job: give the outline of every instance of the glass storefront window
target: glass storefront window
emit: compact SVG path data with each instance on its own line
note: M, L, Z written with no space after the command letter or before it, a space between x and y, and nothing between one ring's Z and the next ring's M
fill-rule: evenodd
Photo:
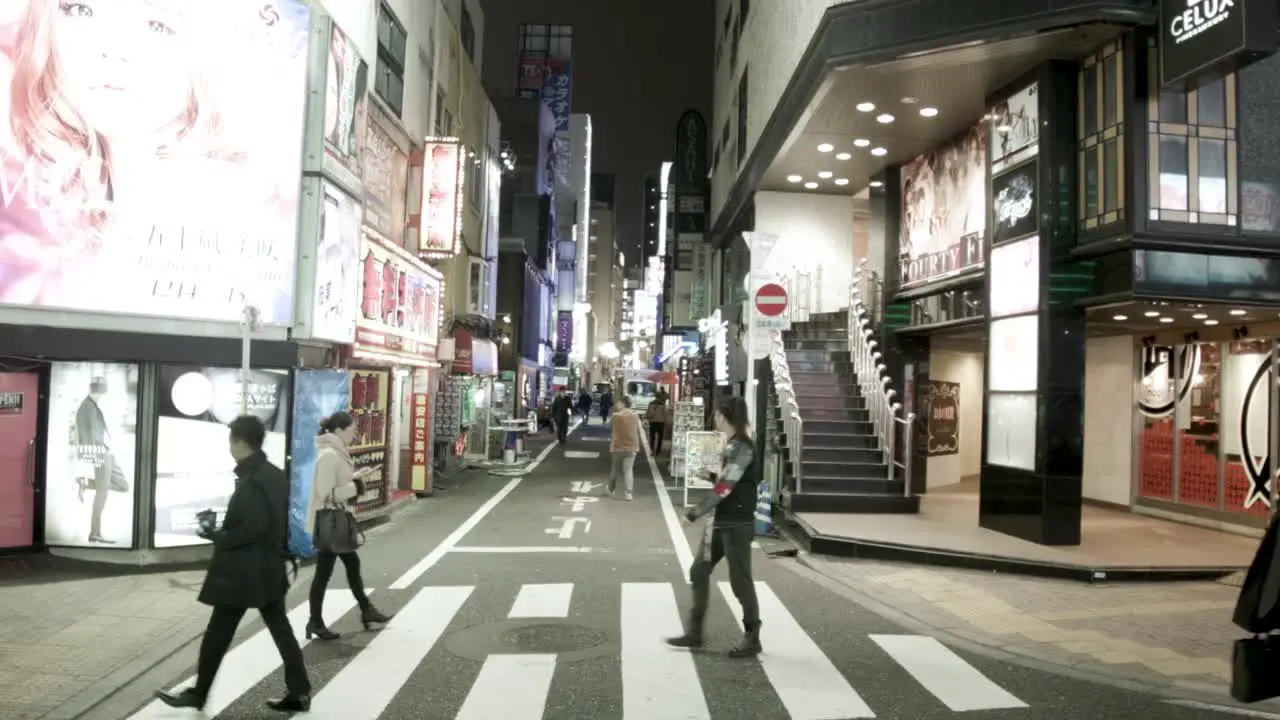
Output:
M1229 344L1224 364L1222 398L1222 415L1230 420L1222 427L1223 449L1225 457L1225 487L1224 510L1231 513L1242 513L1265 517L1270 513L1269 501L1252 493L1255 477L1266 478L1266 460L1270 450L1270 389L1268 383L1272 340L1239 340Z
M1177 385L1179 389L1174 417L1178 434L1178 481L1175 501L1185 504L1218 509L1220 495L1219 448L1221 419L1218 406L1218 398L1221 381L1221 363L1219 347L1216 343L1197 343L1181 347L1179 354Z
M1146 347L1141 350L1141 380L1139 385L1138 406L1141 424L1138 441L1138 470L1137 495L1141 497L1167 501L1173 499L1174 443L1172 418L1176 395L1175 375L1172 371L1173 347Z

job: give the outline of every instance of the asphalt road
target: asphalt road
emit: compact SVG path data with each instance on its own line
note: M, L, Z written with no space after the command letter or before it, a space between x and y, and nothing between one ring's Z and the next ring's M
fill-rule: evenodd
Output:
M1209 720L1240 716L1169 704L1166 699L991 660L906 631L807 578L792 562L757 553L754 565L762 605L764 654L755 660L732 660L723 654L740 632L727 583L713 591L707 649L694 653L666 648L663 637L677 633L689 598L682 567L699 530L677 521L680 493L668 493L674 504L662 502L646 456L637 459L634 502L603 496L608 473L607 428L593 424L570 435L569 452L551 448L531 475L512 479L474 472L456 488L412 507L372 534L361 553L375 605L397 617L382 631L363 631L338 572L326 605L331 627L344 635L334 642L312 642L304 648L315 689L311 718L342 720L842 720L849 718L940 720L958 715L979 720L1136 720ZM224 664L206 716L242 720L277 717L261 705L284 690L275 650L256 622L247 626ZM147 699L154 686L177 687L192 674L195 650L194 645L120 692L85 720L191 718L194 712L169 710ZM291 606L304 604L305 586L291 595ZM300 633L306 612L292 614Z

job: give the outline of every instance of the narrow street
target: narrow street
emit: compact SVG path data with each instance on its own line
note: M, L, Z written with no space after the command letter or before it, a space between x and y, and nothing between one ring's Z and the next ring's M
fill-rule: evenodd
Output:
M912 634L810 579L811 572L789 559L771 559L762 549L755 557L765 652L756 660L732 660L723 653L738 637L737 611L722 568L717 572L706 650L694 653L669 649L662 638L679 633L689 594L682 567L698 530L679 521L678 508L660 498L652 464L643 455L637 459L635 501L607 497L608 429L597 421L572 433L567 451L549 447L529 475L510 479L477 473L452 491L411 508L371 534L361 553L375 605L397 617L382 631L364 632L339 576L329 591L325 616L342 638L303 647L316 689L309 718L340 720L702 720L841 720L847 718L930 720L949 718L1059 720L1063 718L1199 720L1234 717L1148 695L1035 670L950 648L930 636ZM278 658L269 638L255 620L225 661L205 715L240 720L274 717L262 703L284 689ZM191 712L172 710L148 699L153 688L183 686L193 670L194 643L84 716L88 720L154 720L195 717ZM306 618L305 581L290 595L293 625L300 634Z

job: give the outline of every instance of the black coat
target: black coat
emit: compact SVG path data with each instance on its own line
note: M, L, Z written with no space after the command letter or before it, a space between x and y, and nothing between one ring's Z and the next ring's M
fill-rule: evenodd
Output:
M288 588L287 559L289 481L283 471L269 462L261 452L239 463L235 470L237 477L236 488L229 502L222 526L213 535L214 550L204 584L198 598L203 604L243 608L259 608L283 599Z
M1260 544L1246 576L1233 616L1233 622L1247 632L1262 634L1280 630L1280 554L1277 547L1279 537L1277 521L1273 519Z

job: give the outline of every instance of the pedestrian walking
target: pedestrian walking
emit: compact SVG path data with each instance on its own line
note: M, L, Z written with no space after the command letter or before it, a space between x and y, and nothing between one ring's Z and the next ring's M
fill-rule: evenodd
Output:
M607 390L599 397L599 407L602 423L609 421L610 414L614 401L613 395L611 390Z
M556 429L558 443L563 446L567 443L567 435L572 409L572 401L567 390L559 392L551 406L552 419Z
M200 646L196 684L177 693L158 691L155 696L170 707L203 710L221 663L229 649L241 619L248 609L257 609L282 658L287 693L283 698L266 701L269 708L284 712L307 712L311 704L311 687L302 652L286 614L284 600L290 582L287 567L289 480L282 470L269 462L262 450L266 429L260 418L242 415L229 424L229 450L235 461L236 484L220 528L215 528L209 512L202 519L199 534L213 544L213 554L198 601L213 608Z
M714 483L713 491L706 499L686 511L686 520L694 522L710 513L714 513L707 525L696 557L690 571L693 602L684 634L667 642L675 648L700 648L704 641L703 628L709 601L710 578L721 557L727 560L731 588L743 611L744 636L729 652L730 657L740 658L753 657L761 652L759 608L751 568L755 510L760 472L749 430L747 405L741 397L729 396L718 403L715 415L715 426L727 439L719 473L707 473L707 479Z
M655 455L661 454L666 429L668 410L665 393L659 393L654 398L646 411L646 419L648 423L648 438L651 452Z
M312 537L317 553L316 567L309 594L309 620L305 629L306 639L334 640L340 635L328 629L323 620L323 602L326 590L338 560L343 561L348 585L360 608L362 624L367 631L373 624L385 624L392 619L373 606L364 590L354 520L347 509L350 502L364 494L364 479L373 472L373 468L356 469L348 450L355 437L356 429L351 414L339 410L323 420L316 442L317 455L307 512L307 531Z
M636 456L640 449L642 428L639 417L631 408L632 402L629 396L623 395L620 399L621 408L614 413L611 425L611 472L608 488L610 495L614 495L620 476L624 485L625 499L630 502L633 498L634 474L634 464Z

